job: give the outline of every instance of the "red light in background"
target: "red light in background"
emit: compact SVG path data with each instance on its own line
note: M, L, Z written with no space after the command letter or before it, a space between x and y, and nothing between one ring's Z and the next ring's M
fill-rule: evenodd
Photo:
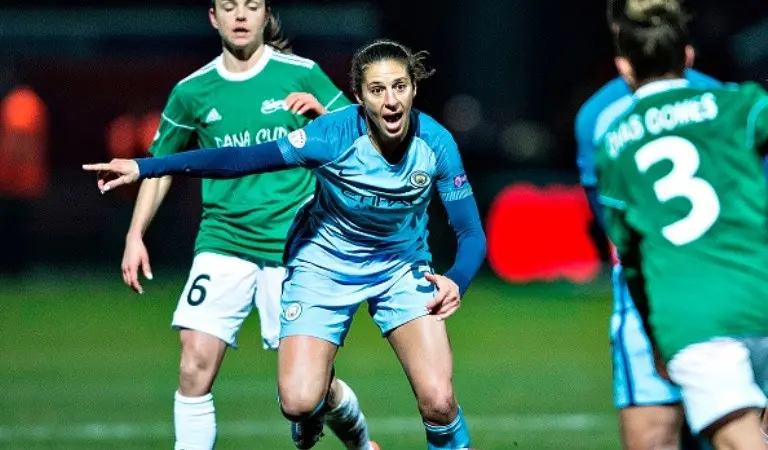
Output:
M136 121L133 115L125 114L116 118L109 124L107 132L107 142L109 153L111 158L122 158L126 159L134 157L136 142L135 135Z
M525 183L519 183L506 188L497 195L489 211L486 226L488 241L488 260L491 267L498 276L512 282L549 281L564 278L577 283L584 283L594 279L602 265L598 251L589 233L592 216L586 197L580 186L555 185L540 187Z
M32 133L36 133L43 126L43 122L46 114L46 108L42 100L32 89L27 86L19 86L10 92L6 98L0 104L0 121L9 129Z
M160 112L153 111L139 117L127 113L117 117L108 125L106 136L109 153L112 158L130 158L146 156L147 150L153 141L160 122Z
M150 146L154 140L160 124L161 114L159 111L153 111L144 116L141 121L139 133L140 147L146 151Z

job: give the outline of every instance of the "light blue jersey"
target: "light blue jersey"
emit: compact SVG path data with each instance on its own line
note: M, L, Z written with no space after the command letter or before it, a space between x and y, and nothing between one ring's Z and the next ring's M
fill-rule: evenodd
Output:
M286 163L311 168L319 183L315 198L300 211L289 235L285 258L290 274L284 285L281 336L312 335L342 346L355 311L363 301L368 301L369 311L383 334L428 313L425 306L436 294L435 287L423 276L431 271L431 255L427 242L428 205L436 189L447 206L473 195L456 144L449 132L428 115L415 111L411 113L410 143L400 162L388 162L374 146L368 135L364 113L360 107L352 106L326 116L276 142Z
M393 163L386 160L373 145L367 133L366 122L361 107L351 106L325 116L277 142L286 162L313 169L319 183L316 196L301 213L290 234L285 260L289 266L310 266L337 281L349 281L384 276L405 264L432 261L427 242L428 206L435 188L443 201L459 200L473 195L455 142L447 130L426 114L414 110L411 115L413 137L401 161Z

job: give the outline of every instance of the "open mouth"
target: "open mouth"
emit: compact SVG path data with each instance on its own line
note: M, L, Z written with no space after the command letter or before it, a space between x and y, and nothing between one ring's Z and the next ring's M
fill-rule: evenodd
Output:
M382 117L385 123L387 129L391 131L396 131L399 127L400 124L403 117L402 111L397 113L391 113L383 114Z
M237 27L233 29L233 32L237 37L241 37L250 33L250 29L243 27Z

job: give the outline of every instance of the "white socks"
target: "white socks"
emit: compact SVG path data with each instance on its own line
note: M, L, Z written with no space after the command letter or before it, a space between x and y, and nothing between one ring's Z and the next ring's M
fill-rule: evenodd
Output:
M174 423L176 440L174 450L212 450L215 442L217 430L213 398L211 393L201 397L185 397L177 391L175 395L174 410Z
M367 424L364 416L360 408L358 400L355 394L349 386L338 378L339 385L341 388L341 401L337 407L327 412L325 418L325 422L342 442L348 450L369 450L371 447Z

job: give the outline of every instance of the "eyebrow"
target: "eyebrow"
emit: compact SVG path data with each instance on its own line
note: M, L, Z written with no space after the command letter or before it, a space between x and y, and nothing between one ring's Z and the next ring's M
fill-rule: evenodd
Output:
M408 77L403 76L395 79L390 82L393 84L403 82L408 80ZM374 85L376 84L383 85L387 84L383 81L379 80L372 80L365 83L368 85Z

